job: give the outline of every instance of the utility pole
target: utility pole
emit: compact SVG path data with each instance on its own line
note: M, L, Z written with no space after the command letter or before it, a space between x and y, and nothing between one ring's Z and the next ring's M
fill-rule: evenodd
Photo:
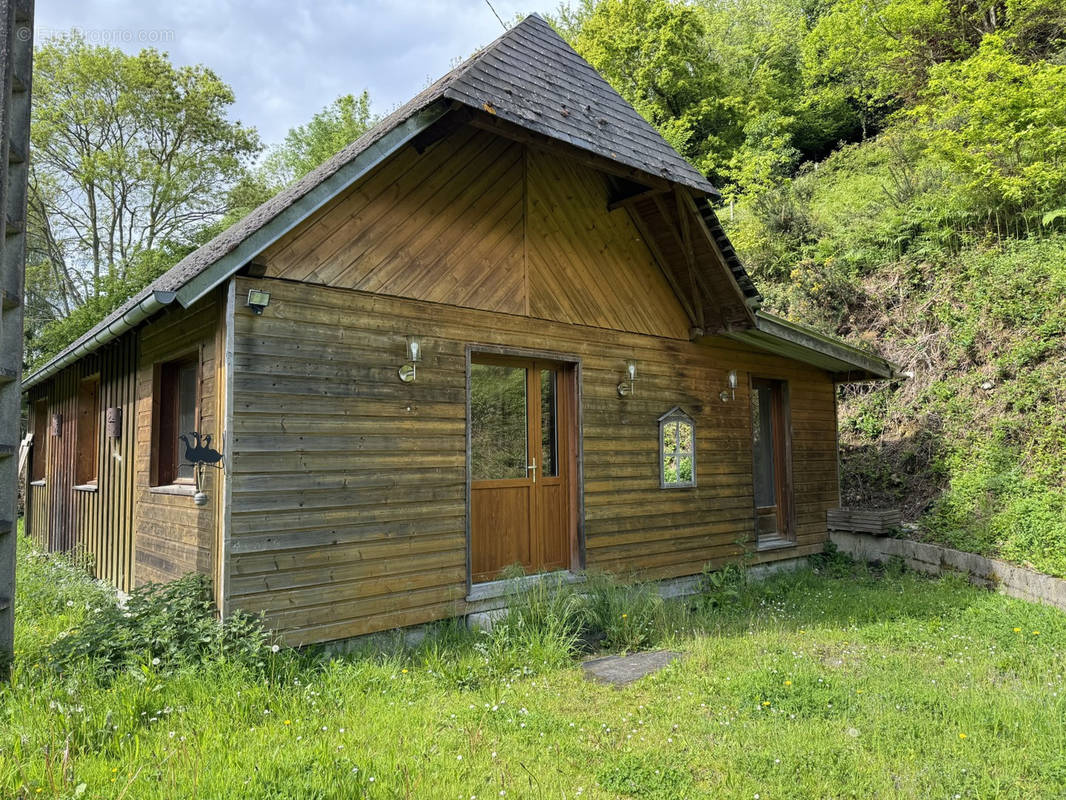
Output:
M21 382L23 350L23 299L25 264L27 190L30 124L30 98L33 46L33 22L34 0L0 0L0 175L0 208L3 212L4 235L0 238L0 680L9 679L14 644L14 610L18 480L18 444L20 432Z

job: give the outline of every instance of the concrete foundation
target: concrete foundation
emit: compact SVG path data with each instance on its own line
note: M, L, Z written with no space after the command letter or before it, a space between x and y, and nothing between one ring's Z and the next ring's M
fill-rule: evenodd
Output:
M494 623L506 614L509 600L515 592L542 582L549 582L555 585L583 583L585 577L578 573L561 572L527 576L511 581L501 581L476 585L467 599L467 613L463 616L469 628L490 631ZM381 632L328 643L323 646L327 653L341 655L364 649L396 650L406 646L415 646L422 641L432 624ZM752 567L746 572L751 580L762 580L774 574L796 570L808 566L807 556L764 563ZM659 581L655 584L663 599L674 599L693 595L698 591L699 575Z
M832 531L831 539L841 551L855 559L870 562L882 562L895 558L901 559L909 568L929 574L939 575L949 571L963 574L973 583L1025 600L1047 604L1066 610L1066 581L1002 561L929 543L839 531Z

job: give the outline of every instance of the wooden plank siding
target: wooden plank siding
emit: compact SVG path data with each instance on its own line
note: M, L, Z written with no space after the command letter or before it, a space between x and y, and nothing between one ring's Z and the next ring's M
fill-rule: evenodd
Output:
M756 554L758 562L818 552L826 538L825 511L838 503L833 382L825 372L723 339L690 342L278 280L238 278L237 298L254 286L271 292L271 304L260 317L238 306L234 322L234 407L230 605L262 613L292 644L328 640L464 613L466 592L465 359L468 345L542 350L580 358L585 550L587 567L654 578L690 575L707 563L723 563L754 543L750 410L747 375L767 376L790 381L798 546ZM698 487L662 491L658 475L658 416L678 404L697 421ZM424 355L416 381L407 385L396 378L408 332L422 335ZM623 400L615 389L628 358L638 362L637 393ZM735 401L723 403L718 397L732 368L741 375Z
M136 376L136 439L134 516L137 532L135 550L136 582L169 581L193 571L215 576L218 521L217 503L221 502L221 476L218 470L206 469L204 486L210 500L206 506L194 506L191 485L179 494L152 487L151 472L153 418L153 396L157 365L195 354L198 366L198 432L211 434L215 444L223 442L219 423L218 364L219 331L223 328L223 291L219 290L187 309L169 308L139 330L140 345Z
M578 324L687 339L689 321L651 253L625 211L608 212L608 188L603 176L590 168L470 127L461 129L420 156L412 147L403 151L264 252L260 258L269 276L511 314L524 314Z
M137 342L134 334L128 334L70 366L28 393L32 430L38 400L46 399L48 418L45 441L33 444L33 448L47 447L44 481L29 484L29 534L38 545L54 551L73 551L87 559L95 576L125 591L133 587L133 522L134 386ZM96 445L97 473L96 488L75 487L76 431L78 412L77 395L82 380L94 375L100 376ZM122 436L116 440L108 438L104 421L107 408L123 408ZM59 436L52 436L51 416L58 413L63 417Z
M209 469L205 488L213 502L202 508L194 507L191 491L180 495L162 494L150 487L150 459L152 443L152 399L155 365L196 351L200 362L200 430L221 439L216 424L216 340L223 327L223 308L216 293L189 309L168 310L138 330L129 332L28 391L31 430L38 400L47 400L48 435L33 447L47 447L45 480L29 484L29 534L39 545L53 551L74 551L87 557L94 575L125 591L147 582L172 580L194 570L212 574L215 563L219 474ZM95 374L100 376L96 447L97 487L75 487L77 396L82 380ZM118 441L107 437L106 412L115 406L122 409L122 433ZM51 436L51 416L61 414L61 435Z

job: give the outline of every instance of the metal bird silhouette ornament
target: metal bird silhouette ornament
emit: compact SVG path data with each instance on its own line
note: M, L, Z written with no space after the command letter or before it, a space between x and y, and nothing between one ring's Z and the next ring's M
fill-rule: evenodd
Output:
M222 454L217 450L211 448L212 434L203 434L193 431L186 434L182 434L178 437L184 447L183 457L185 462L193 466L196 489L193 502L198 506L205 506L208 500L208 495L203 490L203 470L209 466L218 469L222 469Z

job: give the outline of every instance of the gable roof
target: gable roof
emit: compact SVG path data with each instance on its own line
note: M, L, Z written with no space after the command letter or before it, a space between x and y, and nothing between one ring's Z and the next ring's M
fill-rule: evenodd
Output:
M711 183L688 163L625 100L540 17L533 14L380 121L365 134L185 258L27 378L22 387L29 388L149 318L176 300L183 308L193 304L361 177L458 107L471 109L625 167L635 176L686 187L695 194L696 206L740 297L752 309L762 300L736 255L706 198L719 195Z
M662 138L652 125L633 109L588 62L575 52L543 18L532 14L460 68L444 92L446 97L544 135L671 182L682 184L703 194L719 195L715 187Z

